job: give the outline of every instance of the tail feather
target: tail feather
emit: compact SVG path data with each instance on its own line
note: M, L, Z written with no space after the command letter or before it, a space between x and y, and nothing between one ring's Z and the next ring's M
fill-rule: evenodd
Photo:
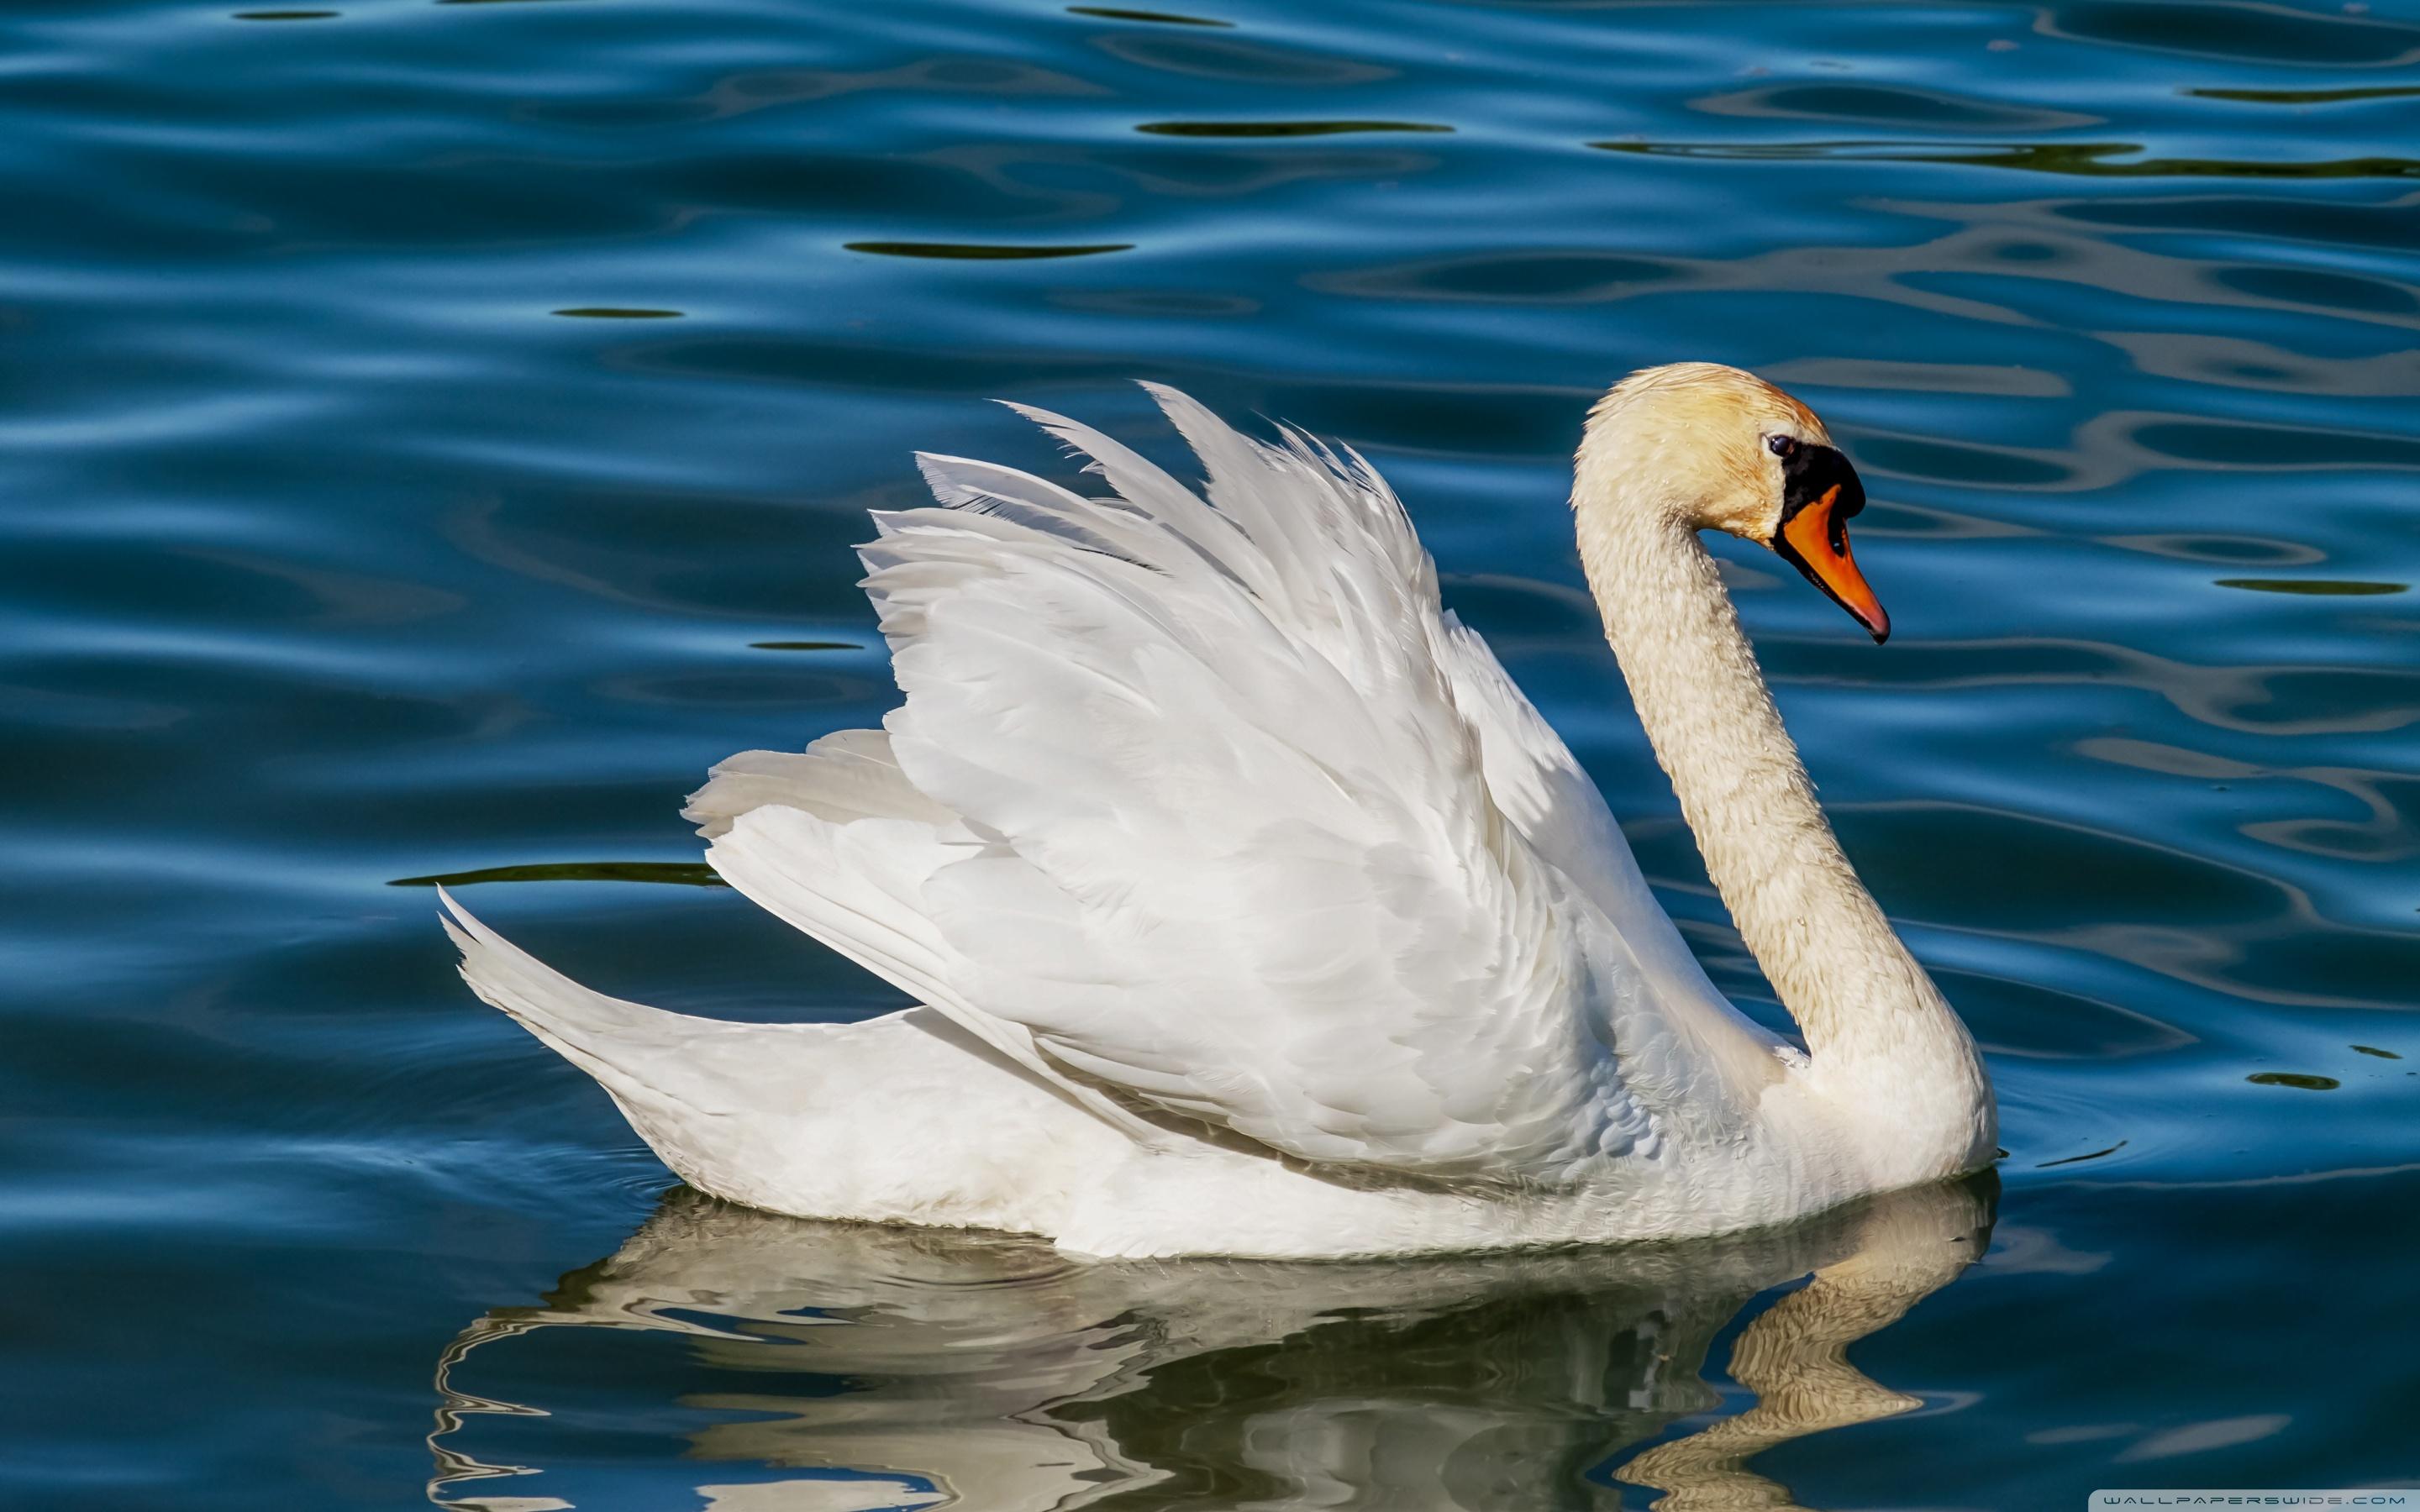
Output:
M638 1123L645 1114L659 1119L728 1112L740 1099L728 1071L774 1048L803 1053L806 1047L763 1030L796 1030L799 1026L745 1026L692 1017L607 995L579 984L529 955L479 920L444 888L439 895L450 916L442 922L463 955L459 974L480 998L504 1011L604 1087ZM752 1040L744 1057L730 1041L735 1032Z
M691 1017L607 996L567 980L504 940L448 896L446 927L463 952L462 975L475 992L595 1078L661 1161L697 1189L747 1205L808 1216L1056 1232L1063 1224L1072 1176L1107 1165L1125 1144L1049 1081L1029 1075L931 1010L912 1009L851 1025L735 1023Z

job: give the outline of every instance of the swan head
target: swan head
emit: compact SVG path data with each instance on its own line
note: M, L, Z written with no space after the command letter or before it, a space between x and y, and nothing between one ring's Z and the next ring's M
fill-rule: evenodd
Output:
M1591 410L1579 454L1575 505L1585 530L1643 516L1692 530L1717 530L1763 546L1780 555L1882 642L1889 634L1889 619L1852 556L1845 526L1866 504L1862 483L1818 417L1806 405L1753 374L1719 364L1692 363L1643 369L1617 383Z

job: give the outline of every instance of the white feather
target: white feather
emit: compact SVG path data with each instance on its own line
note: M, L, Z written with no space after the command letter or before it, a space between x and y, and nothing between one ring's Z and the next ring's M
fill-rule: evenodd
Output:
M1399 502L1365 461L1287 432L1279 445L1248 440L1173 390L1151 390L1209 472L1199 492L1118 442L1063 416L1020 409L1091 460L1114 492L1092 499L1004 467L928 454L919 460L942 507L882 514L861 556L905 701L877 731L828 735L803 753L747 752L721 764L690 804L718 872L751 899L930 1006L847 1029L714 1025L602 997L558 978L455 910L472 984L601 1081L668 1164L705 1189L799 1215L989 1224L1044 1232L1086 1254L1333 1255L1698 1233L1783 1218L1872 1189L1900 1153L1864 1149L1792 1069L1806 1058L1745 1020L1714 990L1654 901L1600 795L1477 636L1441 611L1435 571Z

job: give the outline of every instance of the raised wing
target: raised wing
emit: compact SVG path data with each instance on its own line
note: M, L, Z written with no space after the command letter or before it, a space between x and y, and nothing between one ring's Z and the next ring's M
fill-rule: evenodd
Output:
M1489 780L1587 783L1499 670L1440 613L1434 570L1394 496L1365 463L1289 432L1280 446L1249 440L1172 390L1153 393L1209 470L1206 500L1118 442L1060 416L1024 411L1091 458L1115 496L1090 500L1020 472L957 458L922 459L943 507L884 515L863 556L906 703L888 718L889 756L916 795L957 820L822 818L806 804L740 810L711 854L734 884L1079 1090L1212 1123L1303 1160L1442 1176L1560 1177L1656 1146L1668 1097L1706 1095L1691 1036L1669 1024L1602 889L1604 835L1564 836L1558 866L1496 800ZM801 852L889 873L877 886L795 864ZM1533 825L1574 798L1522 793ZM870 929L906 944L849 945Z
M1604 797L1559 736L1515 685L1481 637L1448 612L1444 658L1457 707L1479 733L1489 796L1544 860L1564 873L1609 920L1648 985L1639 1001L1644 1022L1616 1022L1633 1083L1682 1069L1669 1064L1649 1067L1647 1051L1669 1033L1679 1033L1683 1062L1702 1072L1719 1063L1731 1090L1759 1088L1772 1080L1783 1040L1740 1014L1713 983L1652 891ZM1693 1105L1699 1095L1719 1114L1727 1103L1701 1092L1675 1095Z

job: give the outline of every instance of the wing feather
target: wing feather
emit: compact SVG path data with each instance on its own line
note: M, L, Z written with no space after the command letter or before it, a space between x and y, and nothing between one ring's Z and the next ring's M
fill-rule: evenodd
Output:
M1121 443L1061 416L1025 412L1093 459L1118 497L1098 501L989 464L923 458L944 508L889 514L861 555L907 702L886 721L900 771L983 843L924 877L921 902L950 957L952 1001L1017 1030L1065 1072L1310 1160L1445 1175L1562 1173L1652 1141L1652 1119L1625 1089L1608 1025L1637 981L1597 908L1496 807L1485 781L1481 734L1458 704L1434 572L1398 502L1367 468L1291 434L1278 446L1245 439L1181 394L1154 393L1209 470L1206 500Z
M1199 491L1102 432L1049 412L1014 406L1089 460L1112 492L1090 497L1000 465L929 454L918 459L940 506L881 514L861 557L905 701L881 731L828 738L800 756L752 751L724 764L691 803L722 874L765 905L909 991L1140 1139L1171 1137L1135 1110L1204 1121L1309 1163L1447 1178L1568 1179L1659 1149L1668 1119L1722 1116L1721 1096L1768 1047L1714 992L1652 900L1593 785L1476 637L1441 612L1435 573L1399 501L1364 459L1286 429L1275 444L1244 437L1179 392L1150 390L1208 474Z

